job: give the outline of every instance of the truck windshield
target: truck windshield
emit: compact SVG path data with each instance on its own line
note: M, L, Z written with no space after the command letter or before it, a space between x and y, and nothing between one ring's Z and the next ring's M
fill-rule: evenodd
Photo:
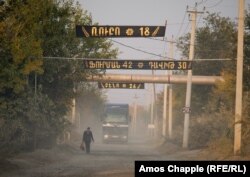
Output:
M106 119L105 117L105 122L109 122L120 123L126 123L127 122L126 115L117 113L111 113L113 114L109 113L108 112Z

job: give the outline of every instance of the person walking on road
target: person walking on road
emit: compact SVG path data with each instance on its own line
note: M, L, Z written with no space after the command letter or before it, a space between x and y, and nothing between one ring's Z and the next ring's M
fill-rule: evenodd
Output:
M86 143L85 144L86 153L88 153L89 155L90 151L90 145L92 140L94 143L94 140L92 132L90 129L90 127L88 127L87 130L84 131L83 136L82 142Z

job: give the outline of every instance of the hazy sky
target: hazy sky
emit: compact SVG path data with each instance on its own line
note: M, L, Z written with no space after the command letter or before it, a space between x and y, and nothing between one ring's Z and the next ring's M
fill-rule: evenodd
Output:
M186 9L192 10L196 2L198 3L197 10L202 11L205 6L205 11L214 12L218 12L222 16L229 17L236 21L238 14L238 0L160 0L78 0L82 5L83 9L88 11L92 15L93 21L99 23L99 25L159 25L164 26L167 19L166 37L169 41L173 35L175 39L190 31L190 23ZM108 89L107 92L109 102L126 103L133 103L135 94L138 96L138 102L141 104L149 103L150 99L150 89L152 84L146 84L146 89L142 90ZM118 41L122 43L144 51L164 56L168 55L168 45L170 44L160 41L143 38L113 38L112 40ZM138 51L116 44L114 45L119 48L120 53L118 58L123 59L160 59L159 57ZM128 71L115 71L116 73L125 74L151 74L151 71L146 72L137 70L132 70ZM203 22L202 18L207 15L204 13L203 15L199 15L197 19L197 27L202 26ZM158 92L164 88L162 84L157 87ZM246 3L245 7L248 7L250 0L245 0ZM176 59L180 58L175 50L175 57Z

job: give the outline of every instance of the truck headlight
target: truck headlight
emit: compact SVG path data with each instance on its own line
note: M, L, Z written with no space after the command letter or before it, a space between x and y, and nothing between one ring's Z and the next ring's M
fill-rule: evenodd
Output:
M121 138L126 139L127 139L127 136L124 136Z
M104 137L104 139L106 139L110 136L106 134L105 134Z

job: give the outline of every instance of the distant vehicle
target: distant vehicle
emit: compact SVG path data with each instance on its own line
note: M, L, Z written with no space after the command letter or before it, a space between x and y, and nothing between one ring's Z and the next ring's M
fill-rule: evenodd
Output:
M104 143L113 142L121 142L126 143L128 142L129 122L129 105L127 104L106 104L104 112L102 127L103 129L103 141Z

